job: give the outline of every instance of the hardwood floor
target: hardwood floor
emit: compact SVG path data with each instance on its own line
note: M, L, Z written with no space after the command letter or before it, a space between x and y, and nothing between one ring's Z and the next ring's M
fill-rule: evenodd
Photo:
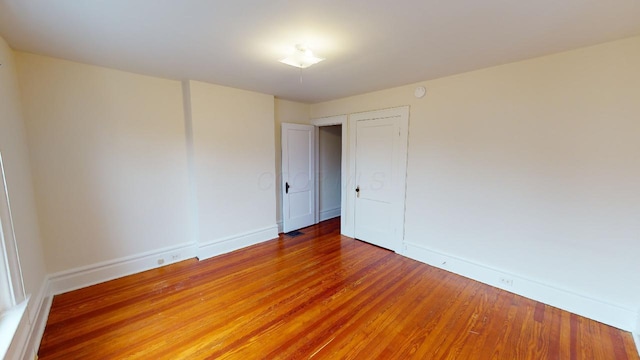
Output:
M190 260L64 294L55 297L39 353L41 359L411 359L639 359L630 333L422 264L371 245L339 235L339 218L303 230L304 236L290 237L281 235L278 239L203 261Z

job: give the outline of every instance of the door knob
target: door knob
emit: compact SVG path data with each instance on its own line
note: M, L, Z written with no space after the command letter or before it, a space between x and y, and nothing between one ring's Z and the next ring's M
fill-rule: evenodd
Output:
M355 190L357 194L357 197L359 197L359 195L360 189L358 185Z
M285 192L287 195L290 187L290 186L287 181L285 184Z

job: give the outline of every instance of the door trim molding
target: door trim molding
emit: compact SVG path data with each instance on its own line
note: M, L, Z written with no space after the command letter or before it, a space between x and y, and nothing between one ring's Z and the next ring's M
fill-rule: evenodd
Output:
M400 117L400 145L401 145L399 162L400 168L398 176L398 183L400 187L398 197L399 203L394 207L393 222L394 220L395 235L393 241L395 245L392 250L400 253L404 239L406 191L406 179L408 154L409 106L402 106L393 108L371 111L357 113L349 115L348 124L349 141L348 156L348 169L346 189L342 193L346 194L346 216L343 234L347 236L354 237L355 231L355 203L356 169L355 159L356 153L357 121L381 119L395 117Z
M341 125L346 124L348 116L346 115L335 115L337 116L332 116L313 119L311 120L311 124L317 127L326 126Z

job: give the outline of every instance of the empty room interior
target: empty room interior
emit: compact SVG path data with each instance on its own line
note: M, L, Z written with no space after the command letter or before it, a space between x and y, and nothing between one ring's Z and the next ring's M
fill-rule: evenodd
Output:
M640 1L627 0L595 1L377 1L109 1L101 2L0 0L0 300L0 356L10 359L639 359L640 323Z

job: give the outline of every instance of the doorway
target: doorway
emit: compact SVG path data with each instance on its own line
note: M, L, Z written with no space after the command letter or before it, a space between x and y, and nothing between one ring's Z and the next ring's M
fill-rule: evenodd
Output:
M345 211L346 197L347 151L348 147L347 126L347 115L339 115L310 120L311 124L316 126L316 169L316 223L335 217L340 215L340 228L344 229L348 215Z
M317 167L317 190L318 216L317 223L340 216L341 212L341 183L342 173L341 169L342 159L342 124L337 125L319 126L317 129L318 136Z
M396 252L400 252L404 238L404 216L408 144L409 106L390 109L313 119L310 123L316 127L316 144L320 143L320 128L329 126L340 125L340 141L341 145L340 168L340 234L384 247ZM321 171L319 164L320 151L316 151L315 211L316 223L320 221ZM323 210L334 210L333 214L325 211L324 216L335 215L337 208L323 207ZM325 181L330 185L334 180ZM359 141L361 146L356 146Z
M347 136L346 115L311 120L311 125L281 123L282 179L282 228L285 233L292 231L326 220L341 216L341 228L345 221L344 206L346 200L344 194L345 187Z

